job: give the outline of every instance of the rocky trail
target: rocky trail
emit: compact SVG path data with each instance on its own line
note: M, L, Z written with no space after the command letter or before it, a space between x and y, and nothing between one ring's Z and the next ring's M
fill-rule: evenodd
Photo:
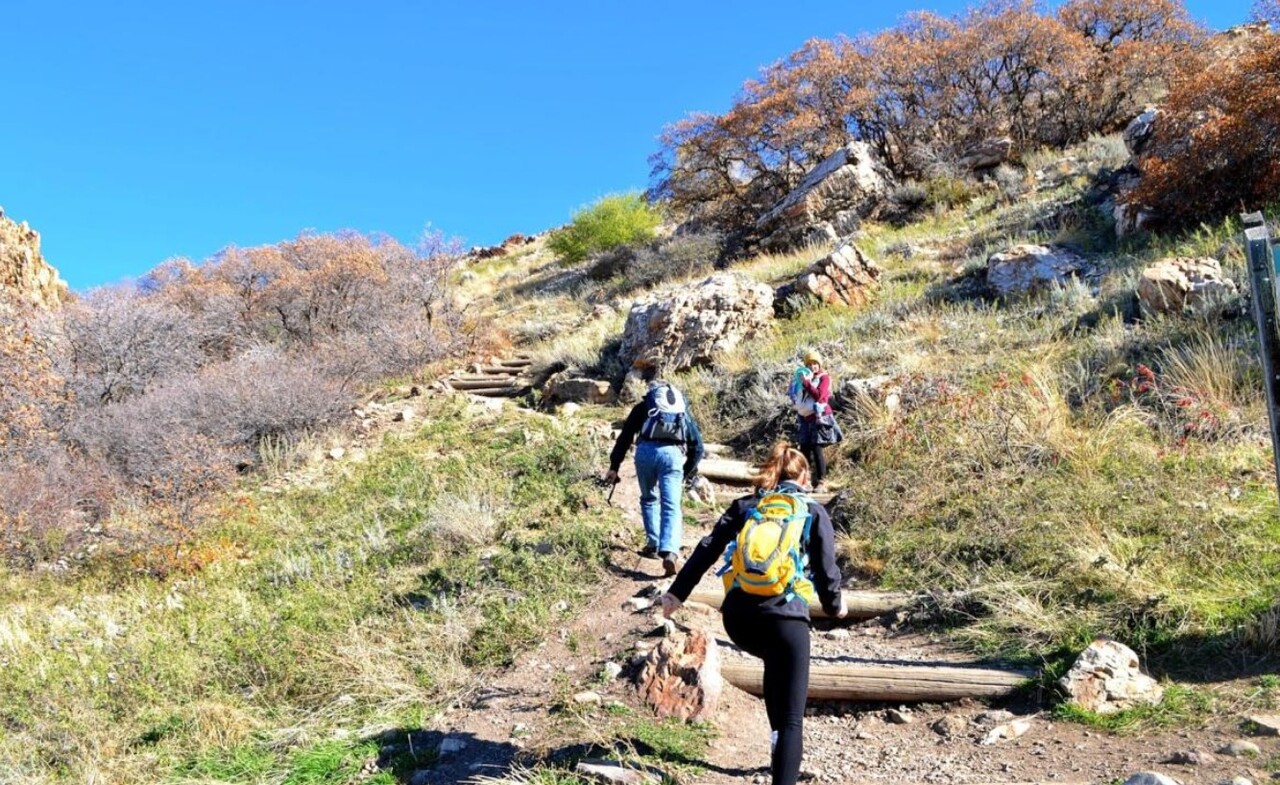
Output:
M909 699L922 668L973 668L972 657L930 634L898 626L893 610L909 598L873 592L850 592L861 618L839 622L814 618L814 671L852 665L890 674L883 684L888 700L813 700L805 729L804 781L840 783L999 783L1124 781L1137 772L1155 771L1183 783L1257 783L1272 779L1271 762L1280 756L1280 738L1264 735L1233 712L1216 712L1205 726L1119 735L1049 718L1034 691L994 690L991 698ZM584 752L582 740L610 741L603 731L617 715L650 716L632 681L644 656L671 631L651 603L668 585L658 560L641 558L634 550L638 537L619 531L611 545L608 569L590 601L560 611L546 641L450 707L424 744L439 744L440 761L409 778L415 784L497 781L522 767L545 761L564 762ZM665 773L681 783L767 783L769 729L761 700L726 684L711 720L716 735L706 756L673 767ZM441 381L457 392L487 399L514 397L530 390L534 374L530 358L519 357L452 374ZM702 630L717 641L727 680L757 665L727 640L713 604L723 591L710 573L677 618L681 628ZM706 467L720 504L686 504L685 554L712 525L727 500L740 493L747 465L718 450ZM640 531L638 492L632 462L626 461L612 501ZM1224 684L1224 697L1249 687Z

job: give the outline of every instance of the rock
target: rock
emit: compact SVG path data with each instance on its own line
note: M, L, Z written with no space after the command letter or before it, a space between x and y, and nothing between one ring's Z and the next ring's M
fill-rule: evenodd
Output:
M61 280L57 271L44 260L40 250L40 235L25 222L17 223L6 217L0 207L0 295L19 303L44 309L56 309L69 299L68 285Z
M824 635L827 639L837 641L847 641L850 637L850 632L846 629L834 629L826 632Z
M614 785L646 785L658 783L662 781L658 775L645 770L626 768L614 761L584 759L576 764L575 769L576 773L593 780Z
M446 736L440 743L438 750L439 758L447 758L458 754L466 749L468 745L467 741L461 738L452 736Z
M827 304L853 306L865 304L870 296L870 292L878 287L878 280L881 274L879 266L852 243L845 243L820 259L800 274L791 286L793 292L814 297ZM775 300L780 296L775 291Z
M1155 124L1160 112L1156 107L1148 106L1144 111L1132 120L1126 127L1123 133L1123 140L1126 147L1132 157L1136 158L1142 155L1151 139L1155 129Z
M603 667L601 673L602 678L606 681L611 681L617 679L621 674L623 670L622 666L615 662L607 662Z
M1123 785L1182 785L1179 781L1160 773L1147 771L1133 774L1124 781Z
M674 371L711 364L714 357L732 349L767 329L773 317L773 289L734 273L717 273L695 285L653 293L635 302L628 313L620 348L620 356L625 366L634 369L656 366L665 371Z
M580 404L569 402L563 404L560 408L559 412L562 416L569 417L574 417L581 411L582 407Z
M345 456L346 452L345 448L341 447L334 447L328 451L327 456L330 459L335 461L340 460Z
M1219 261L1212 258L1173 257L1160 260L1143 270L1137 289L1140 306L1145 314L1180 314L1185 311L1205 313L1234 299L1238 293L1235 282L1223 276Z
M1145 704L1156 705L1162 700L1163 690L1155 680L1140 672L1137 654L1119 642L1099 639L1093 642L1078 658L1066 675L1059 680L1059 685L1063 688L1072 704L1099 714L1108 714Z
M1230 782L1230 785L1253 785L1253 782L1249 779L1245 777L1236 775Z
M1009 160L1015 143L1011 137L1005 136L996 138L988 138L974 145L963 152L958 162L960 166L974 171L993 168Z
M652 600L641 597L631 597L623 603L623 609L631 612L636 613L645 611L653 607L654 603Z
M1030 730L1031 724L1030 720L1020 719L998 725L991 729L982 739L979 743L988 746L1009 740L1019 738Z
M413 420L415 416L415 409L408 407L396 412L393 417L393 421L400 422L409 422Z
M685 635L665 639L647 656L636 677L636 685L641 696L660 717L675 717L688 722L713 717L723 686L723 681L720 674L720 659L716 642L703 631L694 630Z
M933 731L939 735L949 738L964 735L968 728L968 724L963 718L953 715L946 715L937 720L930 726Z
M572 696L573 702L580 705L600 705L603 701L602 696L593 691L581 691Z
M1218 750L1219 753L1235 757L1255 757L1261 755L1261 748L1255 743L1245 740L1233 740Z
M547 402L553 405L567 402L606 405L611 404L617 399L609 381L574 377L567 372L561 372L550 376L544 388L544 394Z
M1280 736L1280 715L1266 714L1252 714L1245 717L1246 722L1251 724L1255 730L1255 735L1266 736Z
M839 236L835 224L845 231L855 219L868 215L892 186L892 176L867 143L855 141L836 151L813 168L789 194L757 219L756 228L763 239L761 244L768 249L785 249L809 242L829 240Z
M709 480L699 475L690 486L686 488L687 497L692 501L713 506L717 506L717 496L714 487Z
M911 724L914 720L910 712L902 709L891 708L886 710L885 715L886 721L895 724Z
M1190 765L1194 766L1203 765L1211 765L1216 762L1214 756L1207 752L1191 750L1177 752L1172 755L1166 760L1161 762L1178 765Z
M1001 296L1017 295L1037 292L1053 284L1060 284L1081 273L1087 266L1082 258L1064 249L1035 245L1017 245L989 257L987 265L987 284Z

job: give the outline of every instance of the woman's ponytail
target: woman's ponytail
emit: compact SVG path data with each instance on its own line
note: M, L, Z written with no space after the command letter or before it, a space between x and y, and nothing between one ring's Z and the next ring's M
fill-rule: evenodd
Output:
M809 472L809 462L798 449L785 442L778 442L772 449L769 456L757 471L753 479L755 485L758 489L767 491L776 488L782 482L788 480L798 480Z

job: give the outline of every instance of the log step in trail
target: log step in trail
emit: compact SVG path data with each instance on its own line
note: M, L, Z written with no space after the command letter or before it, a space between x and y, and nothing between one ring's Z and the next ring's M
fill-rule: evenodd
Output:
M903 593L897 593L846 590L842 592L848 611L848 620L862 620L874 618L900 610L916 599L914 595ZM697 602L717 609L721 607L724 597L724 592L718 589L695 589L688 599L692 602ZM827 618L827 615L820 605L810 607L810 615L815 618Z
M811 666L808 696L810 700L841 700L877 702L939 702L971 698L1006 697L1037 676L1033 671L982 667L906 664L860 664L815 661ZM720 670L725 681L751 694L759 696L763 694L763 664L757 661L723 663Z

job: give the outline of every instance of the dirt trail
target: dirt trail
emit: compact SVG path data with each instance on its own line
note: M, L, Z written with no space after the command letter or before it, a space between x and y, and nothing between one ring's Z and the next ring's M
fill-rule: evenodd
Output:
M1261 754L1237 757L1218 750L1243 738L1237 719L1224 715L1206 727L1122 737L1047 719L1037 706L1012 702L996 706L968 700L944 705L895 706L824 703L812 704L806 725L803 779L811 782L942 783L1110 782L1147 769L1162 772L1184 783L1227 783L1240 776L1257 783L1272 779L1265 763L1280 756L1280 738L1248 738ZM653 610L633 614L622 606L644 589L665 590L660 561L640 558L633 549L639 538L638 494L632 461L626 461L613 502L636 528L636 536L622 534L611 546L609 568L591 601L566 611L544 644L526 654L442 718L439 729L455 748L434 767L414 775L412 785L462 782L480 777L499 777L515 765L565 751L566 739L588 740L607 723L610 703L617 701L643 713L628 679L601 676L606 663L628 664L637 641L654 632L659 618ZM716 738L694 781L706 784L767 782L769 732L762 702L727 685L715 718ZM849 658L885 662L960 662L969 658L940 641L918 633L889 630L879 619L840 627L815 623L814 658ZM681 612L681 622L713 633L729 658L741 656L724 635L716 612L689 607ZM1030 728L1020 737L988 746L980 743L995 725L1025 718ZM691 511L700 525L688 527L684 539L689 546L707 531L720 509L703 507ZM719 508L740 492L718 487ZM716 579L708 574L703 582L712 587Z

